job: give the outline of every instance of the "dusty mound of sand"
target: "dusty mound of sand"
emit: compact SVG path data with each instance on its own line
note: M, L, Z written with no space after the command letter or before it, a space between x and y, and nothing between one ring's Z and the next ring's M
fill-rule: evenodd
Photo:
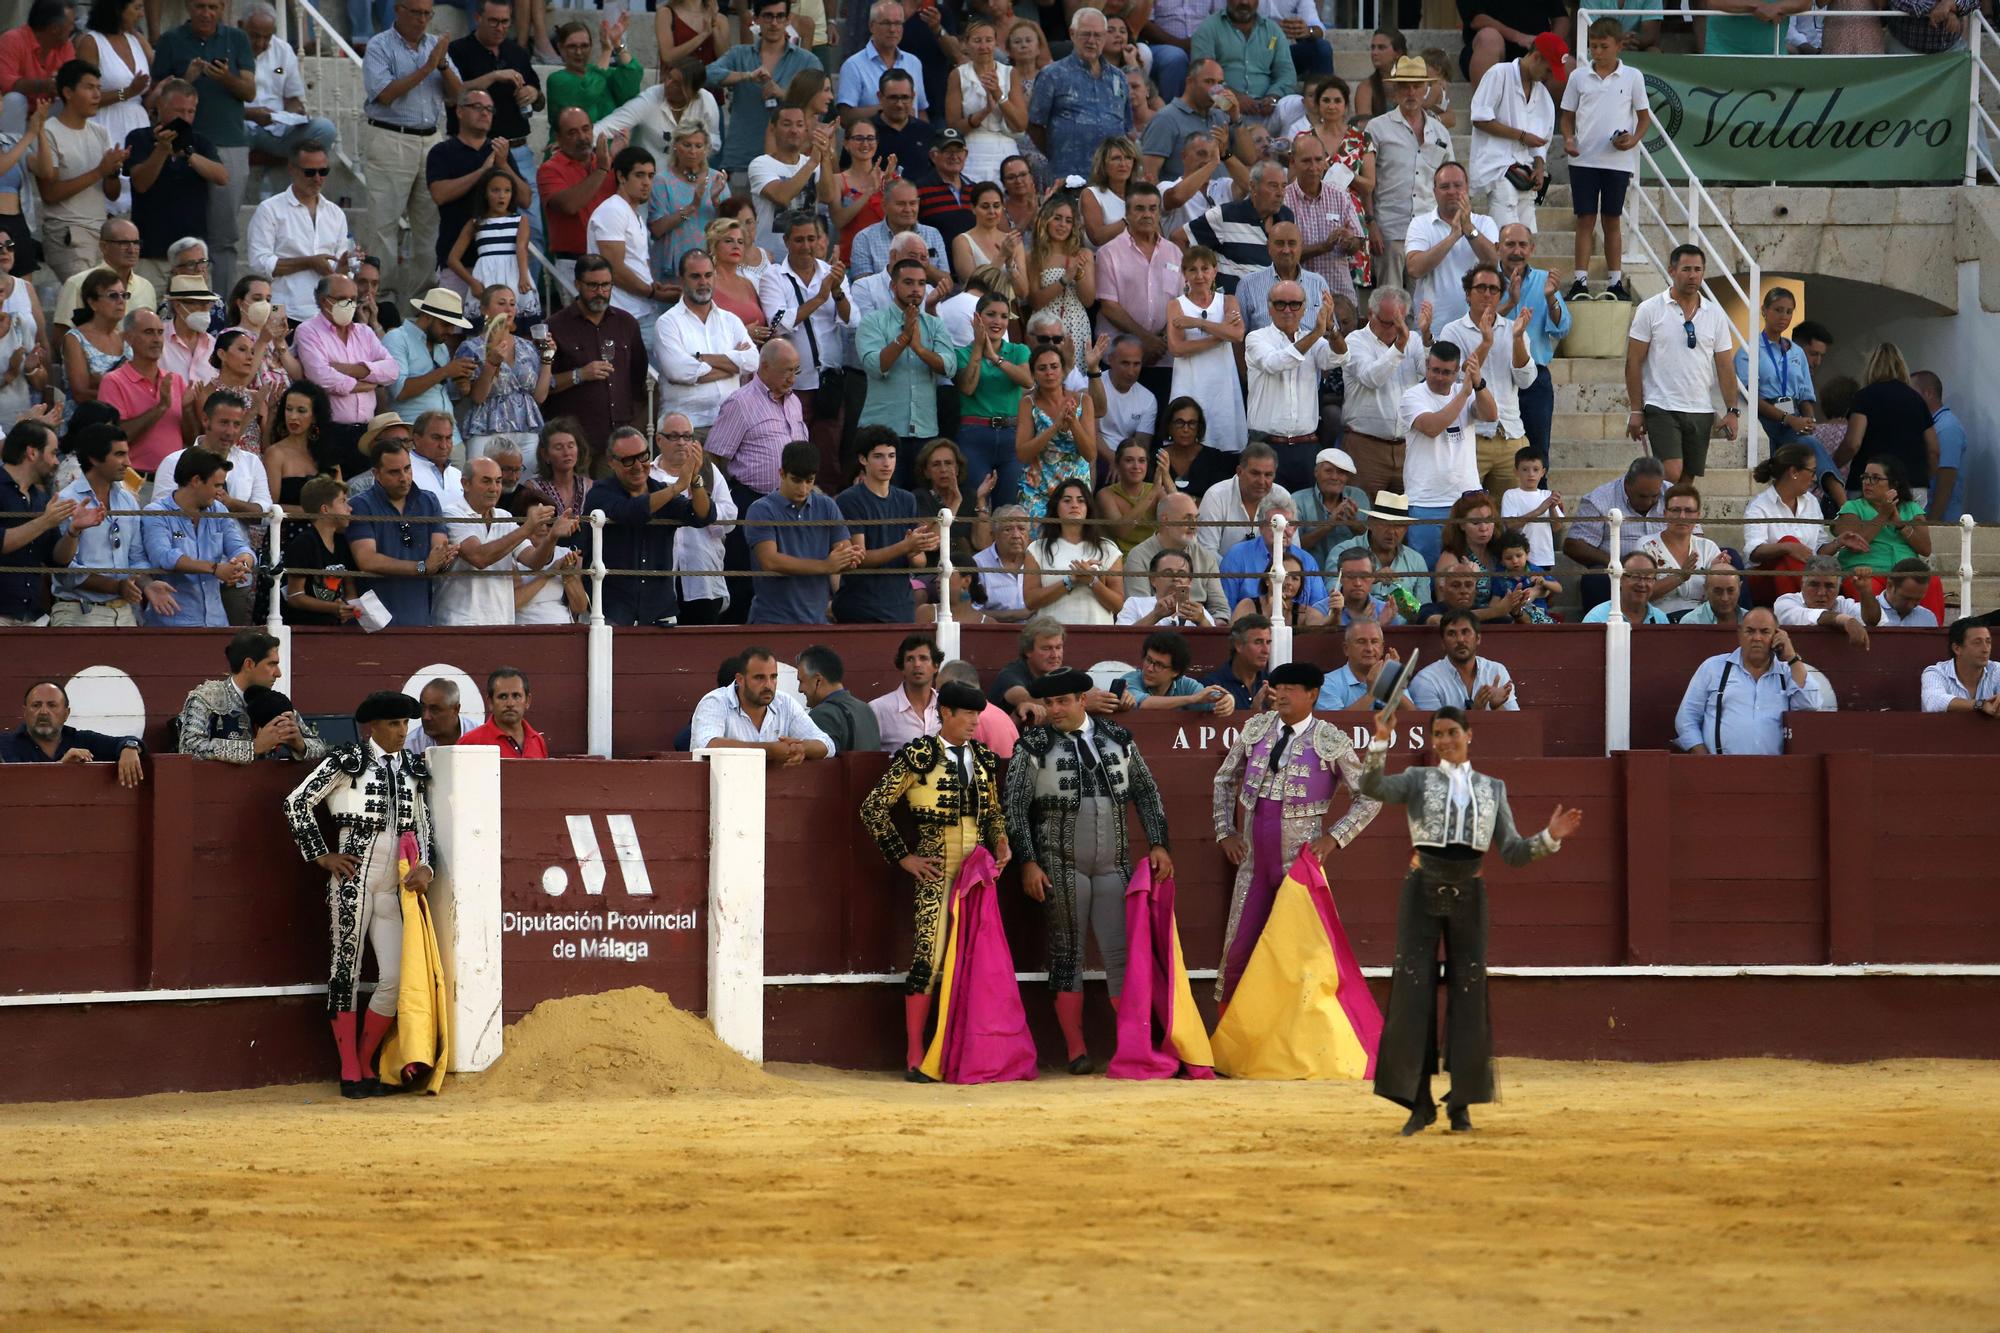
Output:
M706 1021L676 1008L666 996L647 988L635 987L605 993L544 1001L506 1031L502 1058L484 1074L466 1077L459 1086L470 1096L538 1099L674 1095L695 1092L757 1093L775 1091L776 1081L720 1041Z

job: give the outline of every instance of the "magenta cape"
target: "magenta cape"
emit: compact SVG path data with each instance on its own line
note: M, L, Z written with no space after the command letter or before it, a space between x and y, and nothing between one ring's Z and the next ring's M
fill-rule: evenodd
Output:
M924 1074L947 1083L962 1084L1035 1079L1038 1054L1026 1020L1013 962L997 908L995 863L988 849L977 847L963 859L948 904L946 953L940 981L940 1021L921 1068Z
M1149 862L1141 860L1130 883L1125 900L1128 959L1124 988L1117 1010L1117 1050L1106 1070L1109 1077L1136 1079L1168 1078L1183 1074L1196 1079L1215 1078L1207 1031L1195 1006L1180 947L1174 908L1176 887L1172 878L1154 882Z

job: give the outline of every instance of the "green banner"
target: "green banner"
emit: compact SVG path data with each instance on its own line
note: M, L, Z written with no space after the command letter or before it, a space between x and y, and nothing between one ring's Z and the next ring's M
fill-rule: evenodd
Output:
M1646 146L1671 181L1683 178L1662 137L1670 136L1692 171L1706 183L1958 183L1964 176L1972 66L1970 51L1929 55L1857 57L1627 55L1646 80L1655 124Z

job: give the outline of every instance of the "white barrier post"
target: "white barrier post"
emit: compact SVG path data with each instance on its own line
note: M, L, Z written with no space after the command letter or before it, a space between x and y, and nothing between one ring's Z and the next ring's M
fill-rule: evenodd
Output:
M750 1060L763 1062L766 759L761 751L725 748L697 750L696 757L711 764L708 926L708 1018L719 1040Z
M939 596L934 627L934 635L943 661L961 657L961 627L952 614L952 582L954 574L951 551L953 511L947 508L940 508L937 518L940 542L938 550Z
M1974 541L1976 521L1972 514L1964 514L1960 520L1959 601L1959 616L1964 617L1976 614L1973 607Z
M427 893L443 965L452 995L450 1073L478 1072L491 1066L501 1055L503 1041L501 767L498 749L493 747L438 747L426 756L433 773L430 800L437 847L435 877Z
M1288 547L1288 520L1281 511L1270 515L1272 528L1271 565L1267 577L1272 614L1271 621L1272 644L1269 665L1274 667L1291 662L1294 630L1288 619L1283 597L1285 574L1283 559Z
M284 593L283 580L277 576L282 573L282 528L284 512L280 506L272 505L267 509L267 564L274 578L267 614L266 631L277 639L280 658L280 677L288 694L297 692L292 673L292 635L282 616Z
M590 619L587 632L587 752L596 757L611 757L613 746L613 629L604 616L604 589L606 574L603 540L606 517L602 510L593 510L588 518L593 532L592 586Z
M1624 517L1621 510L1614 507L1608 514L1608 538L1610 601L1606 624L1605 657L1605 746L1607 754L1630 748L1631 625L1622 612L1621 594L1622 584L1621 533Z

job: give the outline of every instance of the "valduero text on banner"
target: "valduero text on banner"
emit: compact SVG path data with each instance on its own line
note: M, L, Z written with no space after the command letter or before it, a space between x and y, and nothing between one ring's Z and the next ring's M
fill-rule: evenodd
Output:
M1925 55L1872 57L1722 56L1627 55L1646 80L1654 121L1646 146L1670 181L1682 177L1663 140L1670 136L1692 171L1705 182L1852 183L1958 183L1964 176L1972 68L1969 51Z

